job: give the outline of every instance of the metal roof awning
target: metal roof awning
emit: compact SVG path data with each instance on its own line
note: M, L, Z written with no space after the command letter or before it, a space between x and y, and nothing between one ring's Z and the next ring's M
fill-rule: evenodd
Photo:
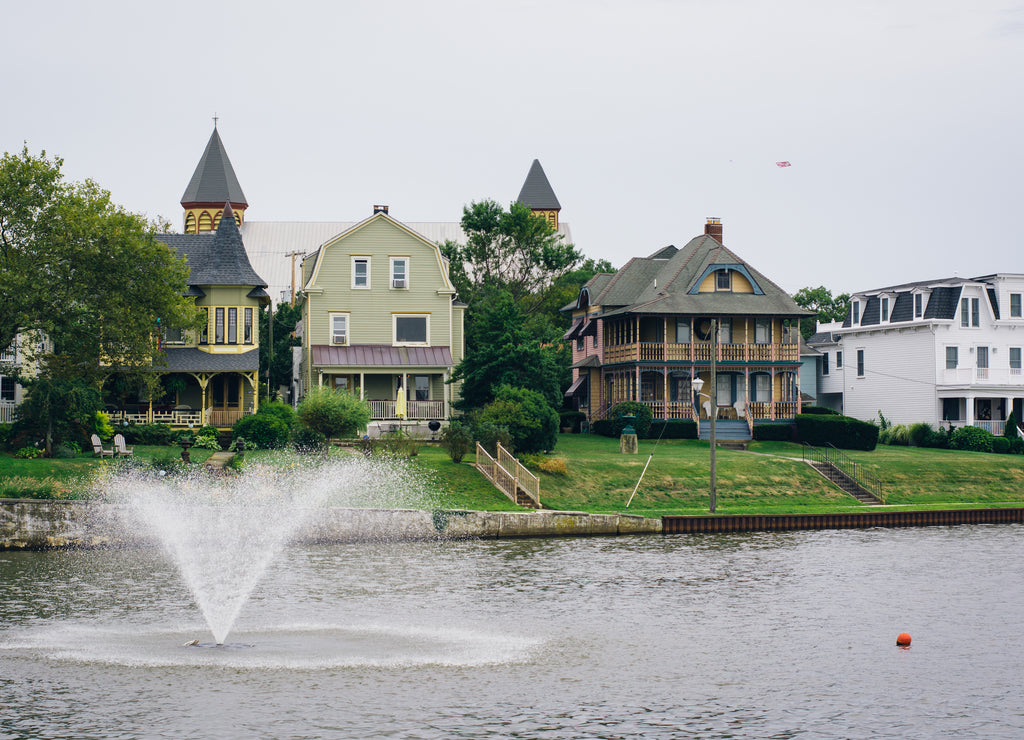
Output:
M563 334L563 340L571 341L577 337L581 328L583 325L583 321L575 321L568 331Z
M446 346L422 347L397 347L389 345L367 344L355 344L342 346L326 345L315 345L311 346L312 364L319 367L409 367L450 368L453 364L450 348Z
M564 394L565 397L572 397L588 379L588 375L582 375L574 381L566 391Z
M588 319L583 325L579 332L579 337L596 336L597 324L596 320L592 320Z

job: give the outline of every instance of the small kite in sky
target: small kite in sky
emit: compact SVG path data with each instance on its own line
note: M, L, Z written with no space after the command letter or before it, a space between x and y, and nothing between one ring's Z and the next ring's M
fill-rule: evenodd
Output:
M776 165L781 168L784 167L790 167L791 163L788 161L778 161L777 160Z

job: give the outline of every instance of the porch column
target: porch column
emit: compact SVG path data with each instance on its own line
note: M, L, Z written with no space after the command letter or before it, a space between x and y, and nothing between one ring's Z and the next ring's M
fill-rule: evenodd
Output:
M641 401L641 366L638 364L635 371L635 386L632 395L632 400L639 402ZM639 342L637 346L639 347Z
M965 424L968 426L974 426L974 417L975 399L973 393L968 393L965 402L966 407L965 412Z
M442 374L442 395L444 414L444 418L447 420L450 416L450 394L451 390L448 384L448 372L445 370Z
M323 372L322 370L318 370L318 386L323 386Z
M777 368L772 365L771 372L771 379L770 396L771 400L770 407L770 418L773 422L776 418L776 408L777 402L775 396L775 382L777 378Z
M365 395L365 373L361 371L359 375L360 381L360 400L363 400Z

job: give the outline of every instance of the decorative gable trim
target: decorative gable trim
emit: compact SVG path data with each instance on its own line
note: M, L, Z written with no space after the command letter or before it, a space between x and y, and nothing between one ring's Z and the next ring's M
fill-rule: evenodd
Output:
M743 264L736 263L732 264L710 264L704 271L692 284L688 292L691 296L699 293L699 287L706 278L713 273L723 269L733 270L744 276L750 283L753 288L754 295L765 295L763 290L746 267Z

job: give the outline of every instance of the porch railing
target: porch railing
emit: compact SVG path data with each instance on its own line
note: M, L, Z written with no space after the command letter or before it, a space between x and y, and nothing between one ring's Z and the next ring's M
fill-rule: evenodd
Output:
M208 409L205 414L199 410L153 410L152 423L165 424L175 427L186 427L190 426L199 427L208 424L219 427L226 427L231 426L240 419L252 412L235 409ZM131 412L123 410L113 410L108 412L112 424L146 424L151 422L148 411Z
M13 423L15 419L17 405L10 403L0 403L0 423Z
M969 424L965 421L944 421L939 425L946 425L949 431L964 426L973 426L984 429L995 436L1002 436L1005 431L1006 420L975 420Z
M445 416L445 405L443 400L430 400L426 401L407 401L407 412L404 418L409 419L432 420L443 420ZM368 400L371 411L372 420L398 419L395 409L396 404L395 400Z
M713 344L705 342L682 343L644 342L605 346L603 351L604 363L646 361L711 362ZM717 360L724 362L768 363L773 362L799 362L799 345L795 343L776 343L768 344L746 343L719 343L718 348Z

